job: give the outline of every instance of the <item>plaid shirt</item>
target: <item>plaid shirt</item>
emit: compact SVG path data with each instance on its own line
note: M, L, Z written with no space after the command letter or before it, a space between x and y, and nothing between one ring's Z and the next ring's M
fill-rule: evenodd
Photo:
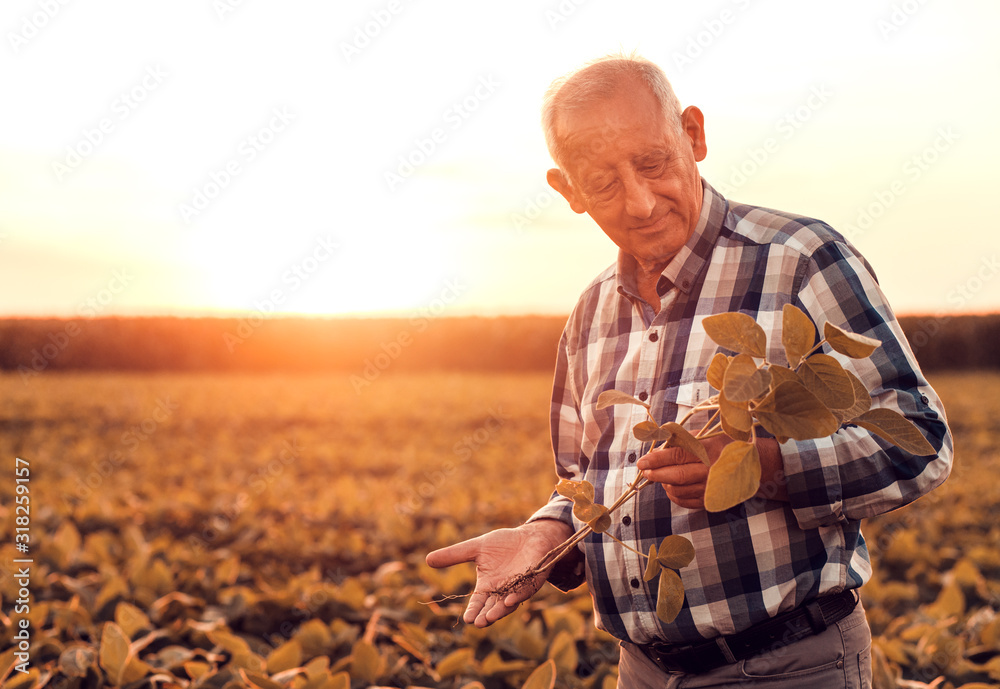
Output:
M828 438L780 444L790 503L757 497L724 512L713 513L674 506L660 487L651 486L613 514L612 534L643 552L669 534L683 535L695 544L695 561L680 571L686 591L685 605L672 625L663 624L655 614L658 581L642 582L645 560L603 536L592 534L581 545L599 627L624 641L686 644L739 631L816 596L861 586L871 575L869 556L859 521L904 505L942 483L950 473L952 444L941 401L925 379L868 264L848 241L821 221L748 205L732 205L705 182L701 217L689 241L667 266L660 281L661 309L657 314L637 294L631 257L620 252L618 261L588 285L567 322L559 347L551 410L551 430L558 477L593 482L598 503L611 504L637 474L635 463L650 447L633 436L631 428L647 416L638 405L617 405L598 412L595 401L602 391L616 389L648 400L659 422L675 420L712 393L705 372L718 348L701 327L704 316L735 310L752 316L768 334L769 362L787 364L780 336L783 305L790 302L809 314L821 333L825 321L883 342L869 359L853 360L833 354L864 382L873 395L873 406L895 409L914 421L938 452L937 457L917 457L896 448L858 427L844 427ZM531 519L554 518L581 526L571 515L571 501L556 494ZM707 419L708 411L691 419L687 428L699 429Z

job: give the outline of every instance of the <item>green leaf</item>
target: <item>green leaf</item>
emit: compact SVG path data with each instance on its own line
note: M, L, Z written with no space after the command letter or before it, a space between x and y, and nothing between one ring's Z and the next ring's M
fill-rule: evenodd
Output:
M877 339L849 332L827 321L824 326L824 336L830 346L837 352L854 359L868 358L881 343Z
M534 670L522 686L522 689L551 689L555 686L556 674L555 660L549 659Z
M749 432L753 423L753 419L749 409L749 404L747 401L736 403L729 400L725 393L720 393L719 398L719 407L721 417L724 427L728 426L743 433Z
M637 424L633 428L633 435L639 440L643 442L669 440L673 433L665 425L661 426L652 421L647 420Z
M815 344L816 333L814 325L808 315L793 305L785 303L782 313L782 343L785 350L786 358L790 367L795 368L801 359Z
M719 345L734 352L760 358L766 358L766 334L753 318L748 315L736 312L731 312L710 316L703 319L703 326L709 337Z
M607 390L600 393L597 400L596 408L600 410L616 404L635 404L643 407L649 410L649 405L633 396L627 394L616 390Z
M863 382L854 374L847 370L846 372L852 383L855 395L855 401L853 405L846 409L835 409L831 410L841 424L849 422L853 419L868 411L871 407L872 400L869 392Z
M918 456L927 456L936 454L935 450L913 423L894 410L883 408L876 408L868 411L854 418L851 422L873 433L904 450Z
M821 353L815 353L803 362L797 371L800 381L830 409L845 409L854 405L855 395L853 383L838 360L828 355Z
M682 608L684 599L684 587L680 576L673 569L664 569L660 575L656 611L658 618L668 624L674 621Z
M725 446L719 458L710 468L705 493L705 509L710 512L723 511L741 503L754 495L760 487L761 467L758 452L755 445L745 442L735 441Z
M740 354L731 361L725 373L724 385L722 391L731 402L746 402L764 394L768 391L770 380L770 375L766 369L759 368L750 356L745 354Z
M694 558L695 553L693 545L687 538L676 535L669 535L663 539L656 554L656 559L663 568L675 569L679 569L687 566Z
M675 422L668 422L662 426L668 428L673 434L667 442L667 446L674 447L681 447L699 459L707 465L709 462L706 450L700 441L695 438L690 432Z
M707 370L706 377L710 385L718 391L722 391L726 371L730 361L730 357L718 351L714 356Z
M649 555L643 577L643 580L647 582L658 576L661 570L661 566L657 558L656 547L654 543L650 545Z
M754 411L757 421L771 434L780 438L790 438L801 440L825 437L835 432L840 427L837 419L817 397L799 382L787 381L776 387L761 403Z

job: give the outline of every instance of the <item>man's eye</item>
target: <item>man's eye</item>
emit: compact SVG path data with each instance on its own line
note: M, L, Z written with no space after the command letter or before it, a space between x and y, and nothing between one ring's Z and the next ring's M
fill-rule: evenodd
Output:
M594 189L594 195L599 196L606 196L611 195L614 191L616 185L615 181L611 181L604 185L598 187Z

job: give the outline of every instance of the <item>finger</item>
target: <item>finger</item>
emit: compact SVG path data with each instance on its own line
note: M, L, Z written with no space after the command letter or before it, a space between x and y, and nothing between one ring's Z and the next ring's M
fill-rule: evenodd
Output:
M463 621L467 624L473 624L479 616L487 600L488 596L485 592L474 592L470 598L467 608L463 616Z
M475 626L482 628L488 626L506 614L506 608L496 594L490 594L485 600L485 602L474 621Z
M652 469L670 466L681 465L700 461L699 459L681 448L667 448L650 452L641 458L636 465L639 470Z
M684 486L664 486L669 497L676 502L679 501L698 501L703 499L706 487L704 483Z
M704 499L678 499L673 497L668 495L668 496L672 502L680 507L693 510L700 510L704 509Z
M443 568L466 562L475 561L480 551L479 537L455 544L433 551L426 556L425 560L428 565L435 568Z
M696 464L683 464L666 467L645 470L644 475L648 480L667 485L682 485L703 484L707 479L707 468L700 462Z

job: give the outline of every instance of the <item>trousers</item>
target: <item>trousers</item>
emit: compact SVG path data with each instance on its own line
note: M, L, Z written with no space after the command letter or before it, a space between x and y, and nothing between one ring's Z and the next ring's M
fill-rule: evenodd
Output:
M728 689L834 689L872 689L871 635L863 607L860 601L853 612L821 633L754 657L701 674L664 672L634 644L622 642L619 666L618 689L705 689L709 688Z

